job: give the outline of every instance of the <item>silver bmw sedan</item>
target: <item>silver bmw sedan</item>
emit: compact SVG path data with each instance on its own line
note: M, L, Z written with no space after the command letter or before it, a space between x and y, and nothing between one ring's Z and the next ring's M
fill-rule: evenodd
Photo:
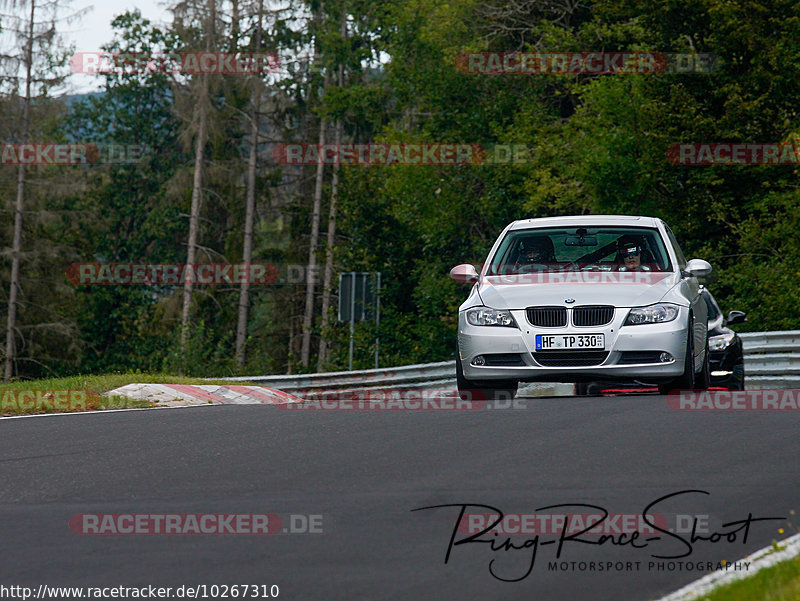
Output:
M451 277L461 284L474 284L467 299L459 308L457 367L458 388L462 396L513 397L520 381L584 382L604 380L656 383L662 394L674 389L706 389L710 383L707 332L708 311L697 278L709 274L712 266L702 259L686 260L671 229L660 219L651 217L586 215L514 221L501 232L479 274L473 265L462 264L451 269Z

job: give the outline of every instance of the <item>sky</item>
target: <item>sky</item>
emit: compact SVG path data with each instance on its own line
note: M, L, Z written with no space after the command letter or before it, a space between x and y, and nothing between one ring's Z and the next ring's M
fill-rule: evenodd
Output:
M129 10L139 9L144 17L163 26L171 20L171 15L166 9L164 0L108 0L91 3L84 0L74 0L70 6L73 11L88 7L92 7L81 19L70 24L63 24L60 31L67 45L74 44L77 52L88 52L99 51L102 45L111 41L113 37L111 22L114 17ZM90 92L100 88L104 79L101 76L74 74L69 78L70 89L68 93L81 93Z

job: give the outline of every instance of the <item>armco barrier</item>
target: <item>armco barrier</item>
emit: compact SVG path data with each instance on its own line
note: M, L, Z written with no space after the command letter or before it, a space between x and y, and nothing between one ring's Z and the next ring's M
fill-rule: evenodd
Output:
M301 397L328 390L359 391L389 387L403 389L455 386L455 360L433 363L412 365L390 368L308 374L218 378L216 380L257 382L262 385L294 394ZM800 330L777 332L758 332L739 334L744 343L746 384L748 388L800 388ZM573 393L573 384L551 383L521 383L519 392L529 395L568 395Z
M308 374L223 378L230 381L246 381L257 382L266 386L288 392L314 390L347 389L374 387L398 386L412 384L433 384L451 380L455 384L455 361L445 361L436 363L422 364L390 368Z
M416 389L424 387L447 388L456 386L455 371L455 361L446 361L436 363L420 364L390 368L308 374L223 378L214 378L232 381L249 381L304 397L314 395L327 390L339 390L343 392L366 391L389 388L404 389ZM572 395L574 389L572 384L554 383L522 383L519 390L527 395L548 396Z
M766 332L756 332L739 334L743 341L745 361L745 375L746 389L793 389L800 388L800 329L790 331Z

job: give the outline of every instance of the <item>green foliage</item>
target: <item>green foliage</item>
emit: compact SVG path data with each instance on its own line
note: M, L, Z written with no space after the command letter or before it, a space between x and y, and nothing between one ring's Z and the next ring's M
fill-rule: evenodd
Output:
M800 127L800 6L793 0L712 0L671 2L592 0L569 9L553 3L468 2L332 0L323 4L295 2L316 16L302 29L280 18L265 33L260 50L277 48L289 55L284 76L270 80L270 115L263 139L315 143L320 118L343 121L345 142L445 143L526 145L529 159L518 164L347 166L340 170L335 269L382 272L381 366L451 359L458 307L468 292L448 278L450 268L462 262L481 263L500 230L511 220L563 214L618 213L661 216L673 227L687 256L707 258L716 269L707 282L723 308L749 312L743 330L800 329L797 293L800 270L798 171L790 166L686 166L669 162L668 148L680 143L796 141ZM47 216L28 228L29 239L58 250L56 277L76 261L184 262L191 187L191 95L166 74L109 75L104 94L72 105L70 111L36 106L35 127L56 137L147 146L146 159L139 164L69 169L76 184L50 199L60 217ZM32 332L30 353L47 367L23 367L24 374L175 369L182 290L171 287L67 287L61 277L52 301L21 307L21 323L59 322L63 330L47 339ZM236 261L241 256L250 86L246 79L216 81L202 216L200 261ZM718 57L713 73L588 75L551 74L491 76L466 73L458 69L459 55L470 52L517 50L542 52L623 51L710 53ZM254 260L283 266L307 261L315 166L283 169L262 158L259 170ZM297 370L299 318L303 311L302 286L283 284L251 290L247 374ZM186 372L205 376L240 372L232 362L238 288L197 288ZM192 22L163 32L134 12L117 18L118 39L108 48L121 51L176 50L196 44L202 32ZM317 318L313 337L330 341L329 369L347 366L349 328L332 320L324 331ZM375 325L357 325L355 367L373 367ZM238 32L226 31L226 47L254 49L251 14ZM0 165L0 196L13 197L14 172ZM43 262L26 273L30 283L54 281ZM297 54L314 44L319 51L316 59ZM324 199L329 199L331 170L326 167ZM347 17L347 37L340 34L343 10ZM346 74L345 86L337 84L340 66ZM323 207L321 232L326 230L327 206Z

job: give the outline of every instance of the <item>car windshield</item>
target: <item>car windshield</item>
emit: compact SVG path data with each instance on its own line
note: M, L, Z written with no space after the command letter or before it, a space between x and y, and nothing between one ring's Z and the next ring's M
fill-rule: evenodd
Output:
M495 252L486 275L500 275L571 270L614 271L636 270L662 272L673 270L662 237L656 229L615 226L573 226L566 228L541 228L509 231Z

